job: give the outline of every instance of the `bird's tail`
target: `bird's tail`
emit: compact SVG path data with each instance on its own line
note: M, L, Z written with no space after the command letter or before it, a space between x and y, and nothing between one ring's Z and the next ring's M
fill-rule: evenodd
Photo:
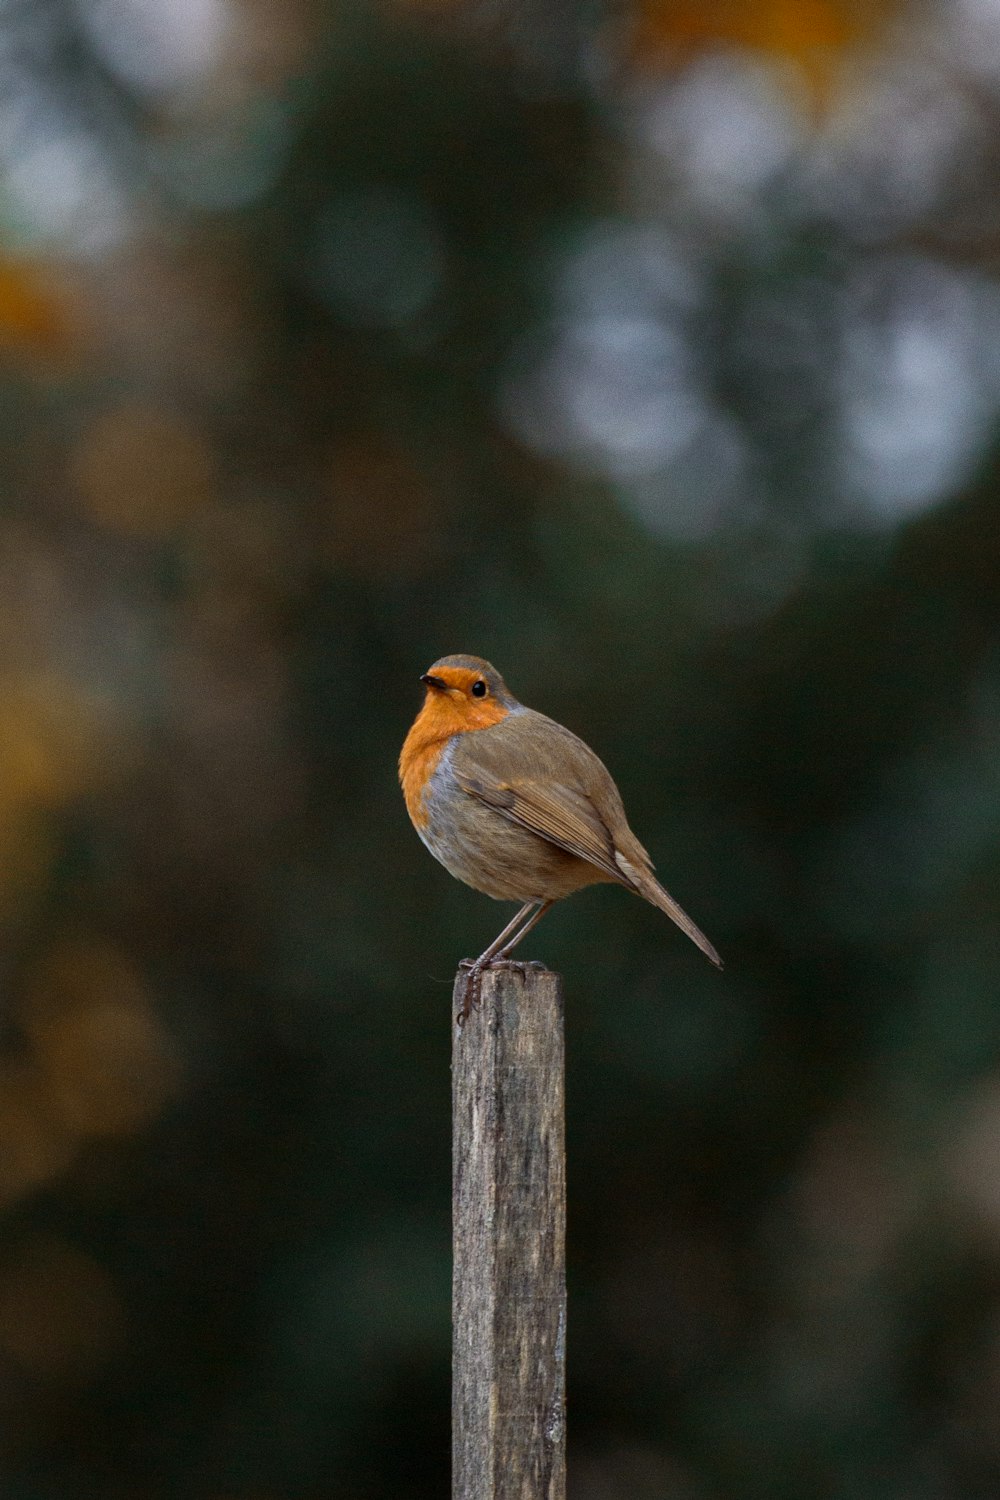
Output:
M648 901L666 913L674 922L720 970L724 967L722 959L712 944L682 908L659 883L652 874L619 856L618 864L625 869L635 890Z

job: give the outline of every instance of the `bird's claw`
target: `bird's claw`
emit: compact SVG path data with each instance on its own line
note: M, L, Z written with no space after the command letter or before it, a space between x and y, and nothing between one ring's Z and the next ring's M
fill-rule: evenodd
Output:
M481 1002L481 980L485 965L478 961L463 959L459 965L459 969L467 971L461 1007L456 1017L457 1025L462 1028L474 1009L479 1010Z
M461 1009L456 1017L457 1024L462 1028L472 1012L480 1010L482 976L487 969L502 968L516 972L526 981L529 973L549 973L546 965L539 960L521 961L499 955L487 961L461 959L458 968L467 972Z

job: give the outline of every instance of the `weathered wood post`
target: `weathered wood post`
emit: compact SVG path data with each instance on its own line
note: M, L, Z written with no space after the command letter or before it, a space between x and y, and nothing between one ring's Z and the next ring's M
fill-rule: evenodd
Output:
M483 973L480 1007L461 1028L453 1021L452 1086L453 1112L453 1500L565 1500L565 1157L563 1004L561 976L542 970L497 968ZM464 994L465 974L460 970L455 986L455 1014Z

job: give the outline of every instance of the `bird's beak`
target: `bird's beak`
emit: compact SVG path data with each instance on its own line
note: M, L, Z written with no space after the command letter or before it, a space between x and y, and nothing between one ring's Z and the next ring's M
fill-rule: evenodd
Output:
M420 681L428 687L442 691L446 689L447 685L443 680L429 673L425 673L420 677Z

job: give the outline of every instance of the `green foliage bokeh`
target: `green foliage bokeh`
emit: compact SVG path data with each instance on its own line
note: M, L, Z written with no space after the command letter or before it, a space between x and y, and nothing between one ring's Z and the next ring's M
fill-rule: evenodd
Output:
M0 1487L11 1500L297 1500L445 1494L448 1486L450 977L506 918L433 864L407 824L394 767L428 664L447 651L487 655L522 699L580 732L607 762L663 880L727 958L719 977L655 910L601 887L550 914L530 943L567 983L571 1480L576 1500L984 1500L1000 1487L1000 896L1000 560L994 115L1000 70L967 50L949 73L919 48L917 18L828 4L765 6L753 24L669 3L578 15L549 6L233 7L243 41L192 94L148 85L151 51L125 56L104 18L34 1L8 20L32 44L8 64L46 142L88 142L77 203L45 153L6 159L0 275L0 912L5 1000L0 1038Z

